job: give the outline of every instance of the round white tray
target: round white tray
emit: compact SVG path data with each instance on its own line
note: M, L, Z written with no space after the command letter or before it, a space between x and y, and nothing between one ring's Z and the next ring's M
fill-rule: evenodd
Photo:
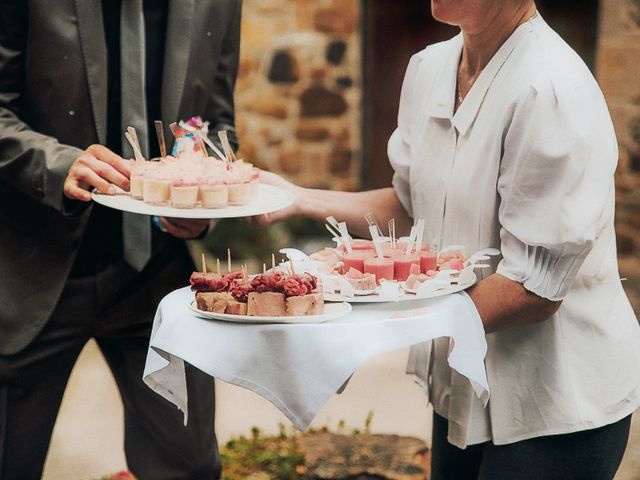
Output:
M476 279L475 274L472 281L460 284L455 284L437 290L428 295L417 296L414 291L405 289L402 285L401 289L405 292L398 297L397 301L412 301L438 297L460 292L470 287L475 283ZM361 295L357 294L353 297L347 297L343 295L325 292L324 297L325 301L332 302L367 303L386 303L391 301L380 297L377 292L370 295Z
M212 320L217 320L229 322L251 324L269 324L278 323L289 324L312 323L322 323L342 317L349 314L352 309L351 305L345 302L339 303L328 303L324 305L324 313L320 315L298 316L259 316L237 315L204 311L198 309L195 300L189 304L189 308L199 317Z
M188 209L176 208L169 206L153 205L147 204L142 201L131 198L127 193L108 195L92 192L92 197L94 201L107 207L133 213L178 218L206 219L227 218L235 218L252 216L275 212L286 208L292 204L293 196L284 190L275 186L263 184L258 184L256 193L253 199L248 205L240 206L229 206L217 209L210 209L197 207Z

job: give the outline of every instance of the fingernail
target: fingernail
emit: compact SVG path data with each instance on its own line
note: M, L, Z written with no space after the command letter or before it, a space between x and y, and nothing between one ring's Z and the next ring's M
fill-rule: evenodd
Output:
M113 195L117 194L116 193L116 191L115 187L111 186L110 188L109 186L108 194Z

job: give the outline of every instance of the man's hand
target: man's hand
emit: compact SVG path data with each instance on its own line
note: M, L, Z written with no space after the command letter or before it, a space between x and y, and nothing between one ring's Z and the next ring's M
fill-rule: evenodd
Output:
M95 144L87 148L74 162L70 168L64 183L64 194L68 198L87 202L91 200L90 189L95 188L99 193L115 194L115 185L126 191L129 190L130 163L104 146Z
M198 237L206 230L209 225L209 220L203 219L190 219L176 218L158 217L159 220L162 226L162 230L178 238L185 239L185 240L194 239Z

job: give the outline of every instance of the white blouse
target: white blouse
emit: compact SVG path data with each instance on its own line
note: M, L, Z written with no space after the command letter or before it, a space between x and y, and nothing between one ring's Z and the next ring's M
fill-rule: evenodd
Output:
M491 396L486 409L474 394L470 382L447 366L448 338L413 349L408 370L429 385L430 399L437 413L449 419L449 442L460 447L491 440L496 444L505 444L533 437L590 429L612 423L632 413L640 404L640 328L619 280L614 227L614 175L618 154L615 134L603 95L591 73L576 53L538 16L517 28L486 66L454 115L454 103L457 69L462 49L462 35L428 47L411 58L402 88L397 129L389 139L388 152L394 171L393 188L409 215L426 219L425 238L441 245L464 244L470 253L485 247L500 247L503 257L494 271L522 284L538 296L563 301L559 310L548 320L487 335L488 349L486 364Z

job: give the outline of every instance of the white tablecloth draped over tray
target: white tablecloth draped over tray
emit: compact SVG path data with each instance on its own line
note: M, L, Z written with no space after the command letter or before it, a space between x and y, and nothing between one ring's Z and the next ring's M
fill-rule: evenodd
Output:
M450 337L449 365L471 381L478 396L486 404L489 394L484 361L487 346L481 321L469 297L463 293L434 299L403 302L354 305L353 311L345 317L322 324L271 324L265 325L226 323L198 318L188 307L194 297L188 287L171 293L162 300L156 313L143 378L150 388L177 406L184 414L187 423L187 393L184 366L187 362L216 378L254 391L271 402L301 430L306 430L319 410L361 364L377 354L425 342L438 337Z

